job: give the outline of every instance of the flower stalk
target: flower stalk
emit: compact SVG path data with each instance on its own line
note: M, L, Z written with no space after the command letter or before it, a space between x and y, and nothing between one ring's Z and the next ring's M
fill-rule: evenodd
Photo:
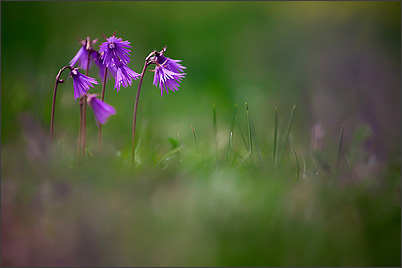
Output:
M133 118L132 137L132 161L134 164L135 160L135 138L136 122L137 112L139 97L142 83L145 72L148 66L152 63L154 63L149 59L153 56L154 56L156 51L155 50L152 52L146 57L144 65L139 82L138 88L136 96L134 109Z
M63 71L68 68L71 70L74 69L70 66L64 66L59 72L56 77L55 82L54 92L53 96L52 107L51 115L50 132L50 140L54 139L53 138L54 122L55 107L56 97L58 85L60 83L64 83L64 79L60 79L60 77Z
M77 143L77 156L79 156L80 149L82 141L82 133L83 109L83 99L82 96L79 100L80 115L79 118L79 131Z
M86 128L86 104L87 106L86 96L82 96L79 101L80 109L80 113L81 119L80 117L79 136L79 140L81 136L82 142L82 156L84 159L85 155L85 140L86 136L85 132ZM89 72L90 55L91 51L90 40L88 36L86 40L87 59L87 63L86 68L85 75L88 76Z
M103 78L102 87L101 100L104 101L105 90L107 78L107 69L109 69L105 66L104 76ZM98 132L98 140L100 146L101 144L101 135L102 127L103 126L99 125Z
M82 133L82 157L84 160L85 156L86 138L86 107L87 97L85 94L83 97L84 104L83 107L83 121L82 126L83 124Z

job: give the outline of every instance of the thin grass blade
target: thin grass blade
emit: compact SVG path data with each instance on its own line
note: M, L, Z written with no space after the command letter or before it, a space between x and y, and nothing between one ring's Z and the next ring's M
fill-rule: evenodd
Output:
M283 146L282 154L281 155L280 159L280 163L282 163L282 160L286 150L289 138L290 132L292 125L296 108L296 105L294 105L292 110L289 122L286 133L285 140Z
M251 154L253 152L252 141L251 125L249 115L249 111L248 104L247 102L245 103L246 113L247 126L248 142L248 149Z
M338 169L340 168L342 152L343 137L344 133L344 125L342 124L340 132L339 141L338 152L337 163Z
M297 166L297 173L296 178L299 179L300 171L300 167L298 157L295 149L292 145L292 148L295 158Z
M162 164L165 160L176 153L180 151L186 146L183 145L181 145L177 147L170 151L164 156L162 158L158 163L158 165Z
M276 169L277 161L277 155L276 149L277 151L277 143L278 125L278 114L277 107L275 107L275 113L274 130L274 140L273 157L274 166Z
M192 125L190 125L192 132L195 143L196 149L198 154L198 151L199 153L197 139L196 132Z

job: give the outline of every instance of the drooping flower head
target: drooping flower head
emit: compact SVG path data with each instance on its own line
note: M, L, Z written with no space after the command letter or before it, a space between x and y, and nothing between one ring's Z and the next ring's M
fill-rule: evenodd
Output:
M87 100L88 105L92 108L94 113L97 125L101 124L105 124L110 116L116 114L116 111L114 107L108 104L97 98L97 94L92 94L88 95Z
M182 72L185 67L180 64L181 60L173 60L162 55L166 51L166 47L160 52L155 52L155 56L154 61L157 67L153 71L155 72L154 77L153 84L161 89L161 97L163 96L163 92L169 93L169 89L174 92L175 91L179 91L178 87L181 85L179 84L186 74Z
M180 64L181 60L176 60L165 57L163 54L166 50L166 45L160 52L156 52L156 61L157 61L159 65L161 65L170 71L178 73L182 72L184 71L182 70L187 68L185 67Z
M84 75L79 72L77 68L73 68L70 73L70 75L73 79L74 94L74 98L75 100L80 97L84 94L87 93L91 86L92 88L94 84L98 84L98 82L93 78Z
M131 51L127 48L131 48L129 41L124 41L120 38L118 38L113 35L112 37L106 38L106 42L102 43L99 51L101 55L103 62L108 68L112 66L117 65L121 62L126 66L130 61L130 53Z
M179 91L178 87L180 86L179 84L184 77L185 73L176 73L169 70L161 65L156 64L158 65L154 71L155 73L153 83L157 88L159 83L159 87L161 90L161 98L163 95L163 91L164 91L168 94L169 89L173 91Z
M74 57L70 62L70 66L74 66L77 62L78 63L78 67L82 69L86 69L87 68L88 60L88 51L92 51L92 47L91 44L93 44L98 40L96 39L92 41L91 42L89 37L88 37L84 40L82 40L80 41L81 47L80 49ZM89 65L90 68L92 64L92 63L90 60Z
M120 64L116 66L115 85L116 90L117 88L117 92L120 90L120 86L127 87L132 84L132 79L137 80L141 75L132 70L121 62L120 63Z

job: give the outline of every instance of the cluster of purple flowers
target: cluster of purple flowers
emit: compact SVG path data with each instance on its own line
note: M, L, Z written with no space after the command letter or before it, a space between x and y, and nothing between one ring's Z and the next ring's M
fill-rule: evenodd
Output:
M50 132L52 137L53 129L54 113L57 85L64 82L60 77L63 70L70 69L70 73L69 77L72 77L74 90L74 100L80 99L80 104L85 104L85 99L94 112L97 125L99 126L99 140L101 132L100 124L105 124L110 116L116 114L116 110L110 105L104 102L104 97L105 85L108 79L115 78L114 87L118 93L121 86L127 87L132 85L132 81L141 78L139 84L137 95L135 101L133 125L133 145L134 141L135 127L138 98L143 77L147 67L151 64L155 64L153 85L160 88L162 98L164 91L167 95L170 90L174 92L179 90L180 83L187 73L182 72L186 68L180 64L181 60L176 60L163 56L166 50L166 46L159 52L155 50L146 58L144 68L141 75L129 68L131 47L130 42L117 37L116 38L115 33L109 38L103 35L106 41L99 46L99 52L91 46L96 43L97 39L91 41L89 37L84 40L80 41L80 49L70 62L70 65L62 68L56 77L56 81L53 99L51 123L51 128ZM89 90L99 83L93 78L88 76L89 69L95 64L99 70L99 75L102 81L102 94L101 99L97 98L98 94L88 94ZM83 152L85 147L85 108L84 114L80 114L82 123L80 122L80 138L81 132L81 124L83 124ZM85 70L85 75L80 72L80 69Z
M130 61L130 52L129 48L131 48L129 41L124 41L120 38L116 38L114 35L106 39L106 42L102 43L99 51L101 56L102 64L106 68L112 70L112 74L115 78L115 88L117 92L120 90L120 86L127 87L132 84L132 80L139 79L140 75L134 71L130 69L127 65Z

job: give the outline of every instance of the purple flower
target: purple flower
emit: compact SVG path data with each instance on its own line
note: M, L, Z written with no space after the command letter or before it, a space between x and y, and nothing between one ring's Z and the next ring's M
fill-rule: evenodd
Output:
M127 48L131 48L130 43L129 41L124 41L120 38L116 38L115 36L110 36L112 37L107 38L107 41L101 44L99 52L101 53L101 57L103 61L103 65L104 63L108 68L115 65L121 61L125 65L127 65L130 61L130 54L129 56L130 50Z
M81 69L86 69L87 65L88 58L88 54L85 48L86 47L84 44L75 56L70 62L70 66L74 66L78 61L78 67L83 68ZM90 64L91 66L91 61Z
M157 64L156 70L152 70L155 72L153 83L157 87L159 83L159 87L161 90L161 96L162 98L163 94L164 89L168 95L168 89L172 90L173 92L175 91L179 91L178 87L180 86L179 83L184 76L187 73L177 73L170 70L169 70L162 65Z
M98 84L98 82L93 78L84 75L79 72L77 68L73 68L70 73L70 75L73 79L74 95L75 100L80 97L84 94L87 93L90 88L94 86L91 84Z
M87 68L88 58L88 50L92 50L91 43L94 43L98 40L96 39L91 42L88 36L86 39L87 40L83 40L79 43L81 43L81 47L80 49L75 56L70 62L70 66L74 66L78 61L78 67L82 69L86 69ZM90 60L89 64L89 68L92 64L92 63ZM90 42L89 43L89 44L86 43Z
M120 86L126 87L132 83L132 79L137 80L141 75L132 70L128 67L122 63L120 63L116 68L115 85L116 90L117 88L117 92L120 90Z
M187 69L178 62L181 62L181 60L174 60L163 56L163 49L156 57L156 59L159 65L161 65L170 71L178 73L183 72L183 69Z
M97 125L99 126L99 122L101 124L105 124L110 116L116 114L116 111L114 107L108 104L97 98L96 99L97 94L89 94L87 98L88 105L93 109Z
M104 65L100 55L99 52L95 51L92 51L91 53L91 57L92 57L95 63L99 69L99 75L102 81L103 81L104 74L105 70L105 65ZM109 79L113 76L114 78L116 75L116 67L114 66L108 68L107 77L107 79Z

